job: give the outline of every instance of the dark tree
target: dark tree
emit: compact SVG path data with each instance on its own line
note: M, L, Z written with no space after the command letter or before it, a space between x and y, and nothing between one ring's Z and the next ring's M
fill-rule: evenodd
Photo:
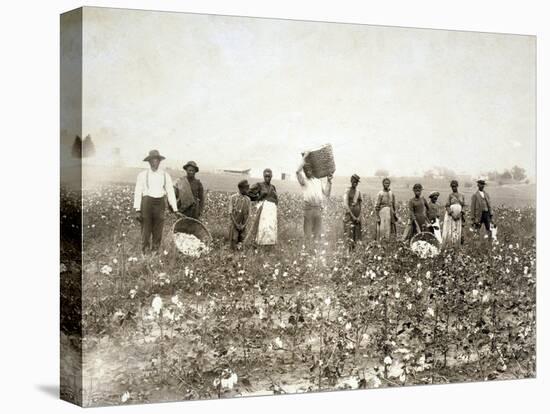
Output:
M73 142L71 153L73 158L81 158L82 154L82 141L80 137L80 136L77 135L75 138L74 143Z

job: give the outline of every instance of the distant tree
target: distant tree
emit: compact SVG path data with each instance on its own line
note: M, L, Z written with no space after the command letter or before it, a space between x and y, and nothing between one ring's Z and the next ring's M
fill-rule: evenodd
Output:
M521 181L525 179L526 177L526 170L516 165L511 170L511 174L513 179L517 181Z
M84 158L91 157L95 155L95 146L90 135L87 135L84 140L82 144L82 157Z
M389 175L389 171L386 169L377 169L375 172L375 176L378 177L388 177Z
M82 154L82 142L81 138L77 134L74 141L72 146L71 153L73 158L81 158Z
M502 180L509 180L513 178L512 175L512 173L510 171L506 169L502 174L500 174L499 178Z

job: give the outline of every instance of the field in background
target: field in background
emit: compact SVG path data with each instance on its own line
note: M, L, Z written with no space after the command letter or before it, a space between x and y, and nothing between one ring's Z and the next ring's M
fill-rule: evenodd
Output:
M496 183L488 183L487 190L492 198L494 205L502 205L512 208L517 208L536 205L536 184L507 184L500 186ZM102 183L119 183L130 184L134 183L141 168L111 168L88 166L83 168L83 185ZM405 201L412 197L412 186L417 182L423 183L425 196L432 191L439 191L442 195L440 202L450 192L449 181L441 179L427 179L419 177L394 177L392 181L392 189L398 200ZM262 179L236 175L211 173L200 171L197 176L208 191L236 192L238 181L244 178L248 179L251 184ZM374 197L381 188L381 179L377 177L366 177L361 180L359 189L367 196ZM279 192L287 192L295 194L300 192L299 185L295 179L283 181L274 177L273 182ZM333 182L333 196L341 196L349 183L349 178L336 176ZM475 181L470 181L471 186L467 188L467 183L460 182L460 191L466 196L468 205L471 195L476 189ZM167 169L174 181L185 173L181 170L173 170Z

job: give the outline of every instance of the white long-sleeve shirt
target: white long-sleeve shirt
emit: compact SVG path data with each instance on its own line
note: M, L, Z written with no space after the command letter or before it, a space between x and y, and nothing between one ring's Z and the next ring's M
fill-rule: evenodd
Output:
M153 172L150 168L143 171L138 174L134 194L134 209L138 211L141 209L141 203L142 197L147 196L155 198L161 198L167 195L168 202L174 211L177 211L177 204L173 185L171 177L166 171L159 169Z

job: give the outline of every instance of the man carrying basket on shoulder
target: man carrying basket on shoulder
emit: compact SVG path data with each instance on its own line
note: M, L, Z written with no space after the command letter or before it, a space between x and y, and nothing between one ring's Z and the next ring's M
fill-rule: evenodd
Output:
M136 218L141 223L142 243L142 252L145 254L150 248L152 252L158 252L161 243L164 220L164 215L166 203L166 197L173 212L177 212L177 204L171 177L167 172L159 168L160 162L166 158L160 154L158 150L150 150L149 155L142 160L149 163L149 168L139 173L137 178L134 195L134 208L136 211Z
M320 179L314 177L312 166L306 160L310 152L304 152L302 160L296 172L297 179L301 186L303 191L304 203L304 235L307 246L312 241L319 241L322 231L322 211L325 198L330 197L333 174L328 175L325 186Z

